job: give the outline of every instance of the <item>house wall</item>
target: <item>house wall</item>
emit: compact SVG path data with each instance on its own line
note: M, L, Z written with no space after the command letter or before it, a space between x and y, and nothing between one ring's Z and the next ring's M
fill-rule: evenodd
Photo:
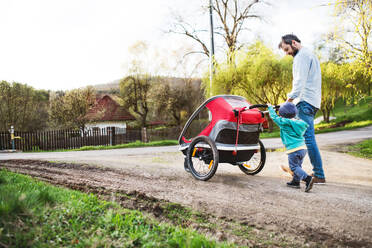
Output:
M86 129L87 130L92 130L96 128L104 129L104 134L105 132L107 127L114 127L116 128L115 133L118 134L122 134L126 133L126 127L127 127L126 123L122 122L97 122L95 123L88 123L85 125Z

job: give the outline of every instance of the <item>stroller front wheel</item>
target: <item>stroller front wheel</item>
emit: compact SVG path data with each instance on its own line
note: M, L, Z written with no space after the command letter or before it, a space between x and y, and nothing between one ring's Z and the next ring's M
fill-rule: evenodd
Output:
M191 173L196 179L206 181L210 179L215 173L217 169L219 161L218 151L215 144L209 137L205 136L199 136L194 138L189 147L187 152L186 161Z

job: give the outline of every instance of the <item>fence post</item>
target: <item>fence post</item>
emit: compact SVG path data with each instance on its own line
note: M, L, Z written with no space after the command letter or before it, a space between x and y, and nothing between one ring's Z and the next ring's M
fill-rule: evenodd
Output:
M142 130L141 135L142 141L143 143L147 143L148 142L147 137L147 131L146 127L143 127Z
M15 142L14 138L15 140L14 131L14 126L11 126L9 130L9 131L11 135L11 139L12 149L14 152L15 148Z
M107 133L109 137L109 145L111 146L115 145L115 127L107 127L106 129L108 133Z
M112 146L116 145L115 138L115 127L111 127L111 132L110 139L111 137L110 143Z

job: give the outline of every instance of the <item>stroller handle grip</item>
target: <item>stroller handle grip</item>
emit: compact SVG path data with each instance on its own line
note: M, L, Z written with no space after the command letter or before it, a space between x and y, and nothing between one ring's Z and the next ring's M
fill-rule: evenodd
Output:
M249 105L249 109L258 108L266 108L269 106L266 104L255 104L250 106ZM280 107L280 105L277 105L273 106L277 111Z
M255 104L250 106L249 105L249 109L258 108L266 108L269 106L266 104Z

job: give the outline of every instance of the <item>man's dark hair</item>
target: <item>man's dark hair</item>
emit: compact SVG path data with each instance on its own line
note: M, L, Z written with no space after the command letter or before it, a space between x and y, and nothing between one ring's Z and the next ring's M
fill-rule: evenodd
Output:
M292 44L292 40L294 40L300 43L301 43L301 42L297 36L293 34L289 34L282 36L281 41L278 46L279 49L283 48L282 47L282 43L284 43L290 45Z

